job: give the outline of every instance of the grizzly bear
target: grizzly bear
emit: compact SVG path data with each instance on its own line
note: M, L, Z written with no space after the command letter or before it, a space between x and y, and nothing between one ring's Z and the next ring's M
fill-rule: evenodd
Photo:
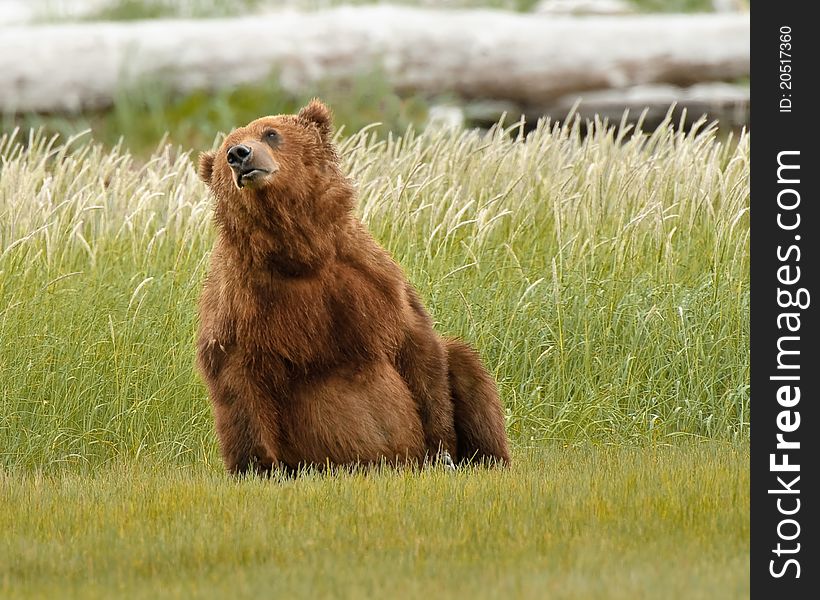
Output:
M342 172L334 144L330 110L315 99L297 114L261 118L228 134L218 151L201 154L198 174L212 191L217 235L199 307L197 365L207 385L224 464L231 473L291 471L305 467L347 466L381 464L408 465L443 462L509 464L509 453L501 404L493 381L474 351L461 341L439 337L416 292L399 267L353 214L355 188Z

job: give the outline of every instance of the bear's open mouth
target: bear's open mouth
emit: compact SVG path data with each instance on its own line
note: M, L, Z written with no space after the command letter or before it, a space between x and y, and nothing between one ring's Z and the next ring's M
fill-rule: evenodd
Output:
M245 171L235 171L236 177L235 181L237 188L242 189L246 185L260 178L270 174L272 172L266 169L255 168Z

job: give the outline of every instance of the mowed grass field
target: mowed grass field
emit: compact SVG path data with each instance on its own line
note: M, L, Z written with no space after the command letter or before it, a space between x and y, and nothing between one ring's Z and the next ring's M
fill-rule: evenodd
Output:
M175 466L142 461L77 472L65 471L50 475L29 472L0 474L3 505L0 518L3 598L584 598L617 599L654 598L741 598L749 596L748 452L725 444L689 444L675 448L559 447L515 452L516 463L510 471L370 473L330 477L310 475L287 481L252 480L236 482L207 465Z
M749 139L717 139L711 128L684 135L666 126L651 134L601 127L582 137L578 123L561 129L544 123L525 137L516 127L481 133L436 131L380 139L366 130L340 141L345 169L359 183L359 215L405 268L444 334L461 335L478 348L500 384L515 463L508 471L371 472L277 480L232 480L222 472L205 391L194 369L195 306L213 237L209 200L186 152L164 146L147 161L80 139L61 141L25 133L0 139L0 597L348 597L725 598L748 596L749 282Z

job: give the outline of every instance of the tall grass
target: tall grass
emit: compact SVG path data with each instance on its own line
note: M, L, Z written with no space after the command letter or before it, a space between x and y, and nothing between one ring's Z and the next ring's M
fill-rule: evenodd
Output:
M597 125L583 138L578 122L562 128L543 122L525 138L518 126L486 133L435 131L380 139L366 130L340 141L345 170L359 183L359 213L376 237L405 268L444 333L462 335L479 349L499 382L512 441L518 449L548 440L641 444L687 437L733 440L748 439L749 193L749 139L718 140L712 127L677 133L668 123L651 134ZM143 457L171 463L217 462L206 394L193 368L195 305L214 235L206 189L197 179L189 154L163 146L146 163L137 163L121 145L110 150L82 138L60 141L32 133L0 137L0 467L47 468Z

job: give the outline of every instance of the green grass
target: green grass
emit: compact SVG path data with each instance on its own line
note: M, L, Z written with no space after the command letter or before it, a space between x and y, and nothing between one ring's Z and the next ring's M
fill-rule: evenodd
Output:
M293 481L231 481L222 473L205 390L194 369L195 305L214 235L206 189L197 179L189 153L167 146L146 160L83 138L60 142L30 133L0 139L0 597L119 597L265 595L316 597L461 596L603 598L723 598L748 596L749 286L749 138L717 139L713 127L682 134L665 125L651 134L599 127L582 138L579 124L557 129L544 122L525 138L517 127L488 133L431 131L399 137L363 131L340 141L345 170L359 183L358 213L419 289L441 332L463 336L478 348L499 383L516 462L512 472L426 472L309 476Z
M288 481L246 480L238 483L204 465L182 468L142 461L134 465L115 464L100 470L44 475L38 472L0 472L0 592L4 598L158 598L271 598L576 598L580 599L703 598L727 599L749 597L749 495L748 452L738 446L709 443L639 449L608 447L561 448L553 445L536 451L518 452L512 471L370 473L327 477L311 475Z

